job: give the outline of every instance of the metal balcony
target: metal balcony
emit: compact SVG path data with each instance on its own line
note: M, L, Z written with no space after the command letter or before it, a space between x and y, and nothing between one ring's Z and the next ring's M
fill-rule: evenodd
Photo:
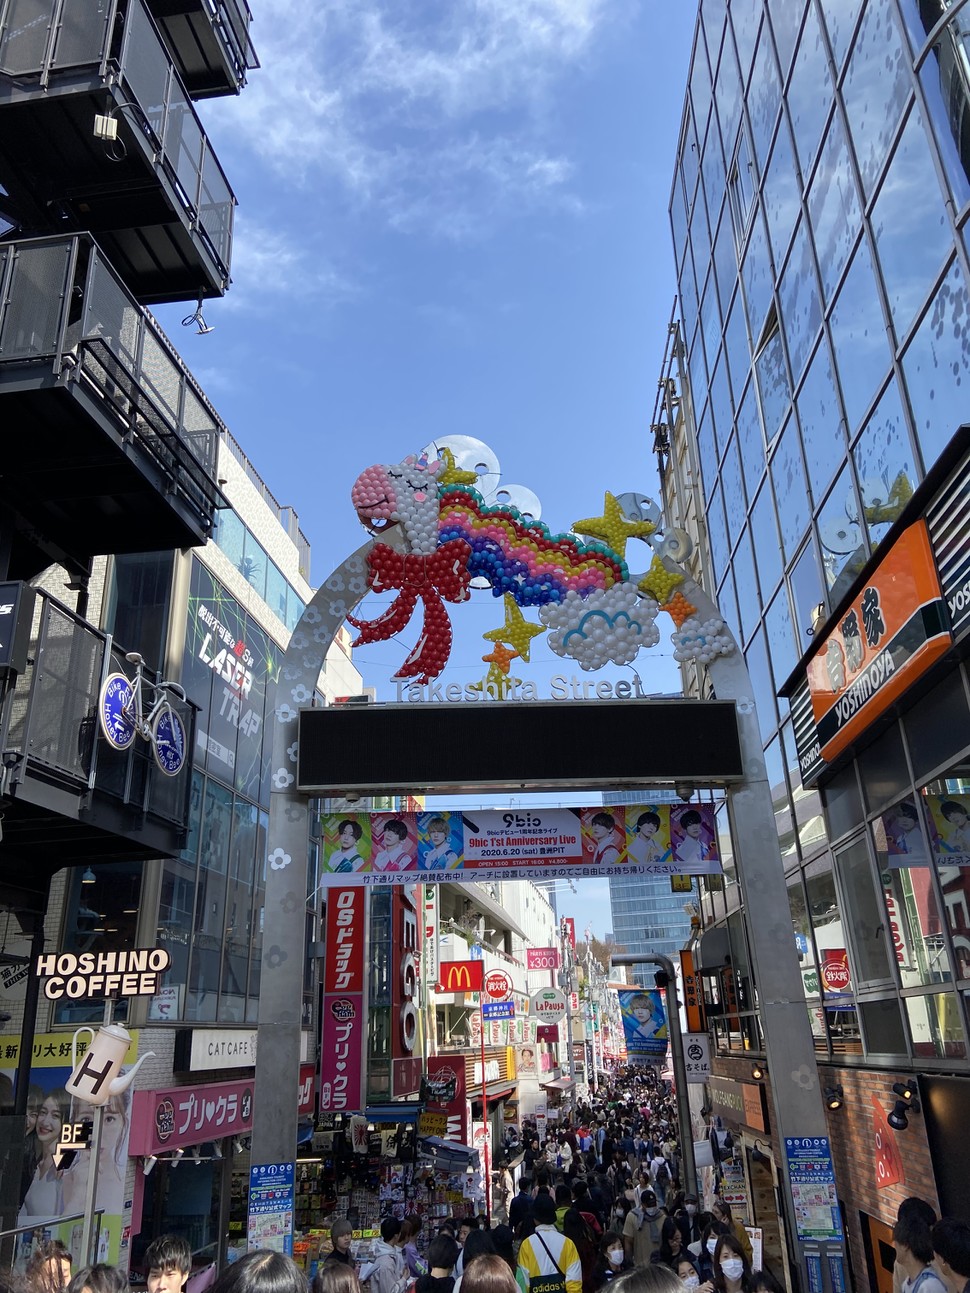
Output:
M25 235L91 231L132 293L142 303L196 299L223 294L229 282L235 198L166 47L143 0L0 0L0 183L6 192L1 210ZM95 115L118 122L115 140L95 138Z
M147 0L150 10L178 67L181 78L193 99L238 93L246 84L247 72L260 66L249 35L252 16L246 0Z
M115 668L108 638L49 595L40 594L35 602L27 668L7 691L0 712L0 805L3 814L4 896L9 904L12 889L23 889L23 905L30 909L29 897L55 870L92 861L135 860L178 855L188 818L191 760L175 778L166 777L157 769L147 744L137 737L128 751L119 754L102 738L96 716L99 691L105 674ZM173 702L184 721L190 750L195 746L195 707Z
M83 235L0 244L0 401L4 467L0 477L0 506L14 536L8 578L29 578L55 560L71 566L95 554L173 549L204 543L211 532L215 508L226 503L215 479L219 434L225 427L153 317L126 290L91 237Z

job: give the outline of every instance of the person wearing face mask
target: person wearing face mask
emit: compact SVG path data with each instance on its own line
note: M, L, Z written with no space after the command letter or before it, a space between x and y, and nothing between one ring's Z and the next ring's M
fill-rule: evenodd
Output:
M681 1231L685 1247L700 1242L703 1228L702 1218L706 1215L700 1212L697 1195L689 1194L684 1196L682 1206L676 1209L674 1213Z
M649 1264L653 1253L659 1248L665 1215L658 1206L655 1193L648 1189L643 1191L640 1197L640 1206L631 1210L626 1219L623 1231L624 1245L627 1258L632 1264L638 1267Z
M740 1219L734 1218L730 1205L723 1198L717 1197L712 1202L712 1215L715 1220L725 1225L737 1241L746 1260L750 1266L753 1259L753 1252L750 1239Z
M729 1233L726 1226L711 1219L703 1229L701 1241L690 1245L688 1251L694 1258L701 1281L713 1284L714 1278L714 1256L719 1238Z
M713 1284L709 1281L701 1282L696 1267L687 1254L683 1254L677 1262L675 1268L676 1273L682 1284L686 1289L694 1290L698 1293L713 1293Z
M626 1257L623 1235L615 1230L607 1233L603 1238L600 1245L600 1253L597 1271L597 1288L600 1289L611 1282L619 1275L633 1267Z
M751 1268L740 1243L733 1234L724 1234L718 1238L714 1255L714 1287L717 1293L751 1293Z

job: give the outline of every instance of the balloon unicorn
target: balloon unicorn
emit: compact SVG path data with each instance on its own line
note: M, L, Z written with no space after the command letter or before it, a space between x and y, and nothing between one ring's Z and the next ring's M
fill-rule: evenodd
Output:
M388 611L373 621L347 618L360 631L354 646L388 639L408 624L420 600L424 613L418 642L394 677L426 683L441 673L451 653L452 629L445 602L460 603L470 598L472 581L512 600L517 607L537 607L552 650L589 670L631 662L641 648L660 641L655 619L662 606L672 614L682 632L674 637L682 658L712 658L733 648L719 621L701 625L689 617L694 608L673 593L683 577L666 569L655 538L656 522L607 493L603 516L574 523L573 530L591 541L578 540L571 534L553 534L543 522L527 519L512 504L486 504L474 486L478 474L458 469L450 449L437 458L411 455L398 464L368 466L352 486L351 500L363 525L377 537L397 527L396 546L377 541L368 554L367 586L374 592L395 591L398 595ZM632 538L643 539L655 547L653 563L644 577L631 576L625 560L626 542Z

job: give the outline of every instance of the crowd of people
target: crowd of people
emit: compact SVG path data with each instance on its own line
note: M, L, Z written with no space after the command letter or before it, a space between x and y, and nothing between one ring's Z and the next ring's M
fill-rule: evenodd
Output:
M650 1069L623 1070L589 1102L581 1102L545 1136L529 1121L510 1138L492 1173L492 1216L443 1219L425 1244L420 1216L386 1217L366 1262L358 1263L352 1254L352 1223L338 1218L330 1229L332 1248L310 1280L290 1258L274 1252L254 1251L229 1266L211 1283L211 1293L479 1293L597 1293L608 1286L610 1293L678 1293L685 1288L705 1293L781 1293L783 1285L767 1270L753 1270L750 1236L725 1199L715 1197L708 1212L681 1180L676 1110L667 1085ZM895 1250L894 1293L970 1293L970 1223L961 1219L938 1219L930 1204L912 1197L901 1203L893 1232ZM0 1275L0 1293L130 1293L126 1275L103 1263L72 1273L70 1252L56 1240L39 1243L23 1278ZM167 1234L151 1243L146 1253L147 1293L185 1293L193 1265L187 1241ZM510 1168L521 1168L516 1193Z

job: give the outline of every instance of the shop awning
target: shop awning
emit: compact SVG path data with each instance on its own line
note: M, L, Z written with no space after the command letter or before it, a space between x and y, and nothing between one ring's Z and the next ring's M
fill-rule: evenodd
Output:
M470 1166L477 1167L479 1163L479 1153L478 1148L432 1136L421 1138L420 1146L423 1151L432 1153L437 1161L444 1164L453 1164L457 1166Z
M572 1089L575 1085L575 1081L567 1077L561 1077L556 1079L545 1082L540 1082L540 1086L546 1089L562 1091L564 1092Z
M367 1105L364 1113L368 1120L374 1122L416 1124L419 1116L424 1109L423 1104L412 1102L387 1102L389 1103Z

